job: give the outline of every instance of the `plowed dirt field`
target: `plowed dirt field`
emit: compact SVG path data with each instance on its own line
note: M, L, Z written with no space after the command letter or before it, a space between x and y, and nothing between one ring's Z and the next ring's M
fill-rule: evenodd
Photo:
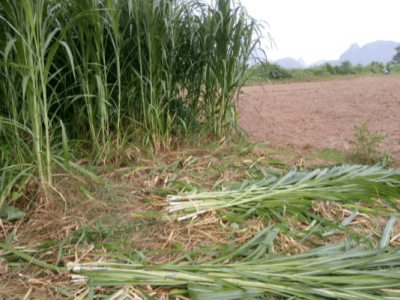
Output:
M400 161L400 77L391 75L390 76L354 78L342 80L314 82L279 84L268 84L260 86L247 86L243 88L239 104L240 116L239 124L249 133L252 140L265 141L269 142L271 146L289 148L336 149L349 149L348 140L353 138L355 127L367 122L371 132L384 132L389 138L382 143L382 150L388 150L394 155L396 166Z

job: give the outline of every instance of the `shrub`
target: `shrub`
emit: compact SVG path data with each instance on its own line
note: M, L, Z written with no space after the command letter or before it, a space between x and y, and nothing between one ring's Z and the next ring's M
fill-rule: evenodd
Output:
M380 145L383 140L387 139L386 135L382 133L370 133L369 127L367 123L364 123L360 126L355 126L355 131L353 139L348 141L350 145L352 145L354 151L347 155L347 160L350 162L360 164L375 164L382 161L384 159L384 155L387 159L390 156L387 152L385 155L378 150Z
M264 80L283 79L292 77L291 73L286 69L276 64L267 62L262 63L262 64L255 66L249 70L249 80L257 81L258 80Z
M336 66L335 69L336 69L338 74L344 75L353 74L355 73L353 68L350 62L351 61L343 61L340 66Z
M331 73L329 74L333 75L335 74L335 70L333 66L329 63L327 63L324 65L328 73Z

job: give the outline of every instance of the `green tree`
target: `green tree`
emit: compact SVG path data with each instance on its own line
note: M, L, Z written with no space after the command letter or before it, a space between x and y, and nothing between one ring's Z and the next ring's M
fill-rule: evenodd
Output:
M400 44L399 46L394 49L398 52L393 56L392 60L392 63L395 64L400 64Z

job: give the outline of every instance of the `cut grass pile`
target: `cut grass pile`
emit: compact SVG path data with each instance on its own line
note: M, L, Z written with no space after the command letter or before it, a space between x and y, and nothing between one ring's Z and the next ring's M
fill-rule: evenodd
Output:
M291 170L284 177L270 176L257 181L246 180L240 184L239 188L226 191L207 193L194 193L182 196L169 196L167 200L170 204L169 213L183 210L189 214L177 219L181 220L194 217L206 212L226 208L235 209L247 215L255 213L260 216L273 215L279 212L302 214L312 205L312 201L320 200L333 201L345 205L349 204L354 209L357 202L368 204L370 214L380 203L373 198L379 198L385 203L379 207L382 213L385 209L385 205L397 211L400 203L394 199L400 199L400 170L394 169L385 169L379 166L350 166L344 165L340 166L322 169L317 169L311 172L298 172L296 168ZM363 210L362 205L358 209Z
M146 266L142 265L97 262L71 267L74 273L83 275L90 280L90 286L123 286L129 284L144 286L149 285L154 286L187 287L187 292L192 299L245 299L260 296L277 296L281 299L288 299L292 297L299 299L326 299L330 298L351 299L394 299L400 292L399 276L400 256L400 249L366 249L361 247L353 248L355 243L350 242L330 245L318 248L309 252L288 257L272 256L266 259L252 258L245 260L254 254L248 247L242 247L230 257L240 257L238 261L227 264L178 265L174 264ZM261 241L257 246L261 248L266 241Z
M178 299L237 299L263 297L275 299L330 299L364 299L397 297L399 291L398 278L400 230L396 209L390 206L398 202L392 198L398 193L398 171L377 167L345 166L316 171L296 170L270 157L274 152L262 145L244 144L229 145L227 141L221 140L208 148L167 152L156 157L140 152L131 164L120 168L91 168L108 185L104 186L83 177L78 180L87 188L83 191L73 179L65 178L56 183L68 204L66 208L62 198L53 211L31 210L24 219L13 223L3 220L0 237L3 241L0 248L0 271L4 279L0 284L0 297L15 299L55 298L60 299L130 299ZM283 183L277 190L284 194L296 186L318 187L318 178L332 182L332 186L353 185L355 180L363 188L366 179L374 183L374 191L368 189L363 203L356 200L334 202L317 196L319 189L298 205L289 205L296 198L294 193L305 190L297 187L287 200L288 204L272 210L266 208L258 210L264 201L252 201L242 205L215 209L194 218L177 222L168 212L167 195L230 194L229 189L243 194L256 183L271 180L269 184ZM388 201L376 199L381 188ZM67 271L66 266L76 267L75 272Z

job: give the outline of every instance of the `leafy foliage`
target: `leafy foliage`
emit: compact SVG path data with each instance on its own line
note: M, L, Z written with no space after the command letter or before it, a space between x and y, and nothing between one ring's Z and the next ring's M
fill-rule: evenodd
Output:
M375 164L383 160L383 156L378 149L382 141L388 138L385 134L375 134L370 132L368 124L365 123L360 126L355 126L355 131L354 138L348 142L354 147L354 151L348 154L348 160L360 164Z
M399 65L400 63L400 44L399 46L394 49L398 52L393 56L392 60L392 63L395 64Z
M251 81L269 80L276 79L283 79L292 77L292 76L288 70L279 66L279 65L272 63L266 62L249 69L249 76L251 79Z
M0 210L0 218L3 218L9 221L14 221L22 219L26 214L18 209L17 207L7 205L7 203L6 202Z

